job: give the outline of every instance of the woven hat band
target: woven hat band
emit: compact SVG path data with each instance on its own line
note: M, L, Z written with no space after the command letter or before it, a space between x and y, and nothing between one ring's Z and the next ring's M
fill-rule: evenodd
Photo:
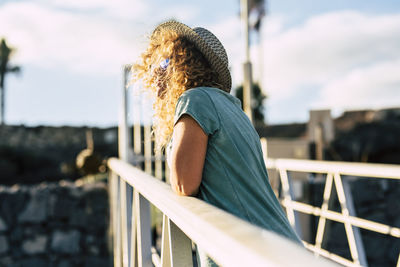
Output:
M213 52L222 60L224 64L228 65L228 58L225 50L223 46L214 34L213 34L209 31L203 28L198 27L193 29L210 47Z

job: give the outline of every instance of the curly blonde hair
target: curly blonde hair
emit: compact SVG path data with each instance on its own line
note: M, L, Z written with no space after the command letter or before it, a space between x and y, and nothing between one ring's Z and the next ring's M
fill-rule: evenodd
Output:
M174 116L177 100L186 90L202 86L213 87L223 89L223 86L217 82L218 78L217 72L213 70L208 62L199 50L189 41L175 32L167 29L163 29L152 34L147 50L140 55L139 62L132 66L133 82L138 81L142 81L144 90L150 93L155 99L153 107L155 112L153 118L153 132L156 145L154 150L158 151L162 150L169 141L173 132L174 122ZM168 57L169 63L168 67L164 70L160 67L160 63Z

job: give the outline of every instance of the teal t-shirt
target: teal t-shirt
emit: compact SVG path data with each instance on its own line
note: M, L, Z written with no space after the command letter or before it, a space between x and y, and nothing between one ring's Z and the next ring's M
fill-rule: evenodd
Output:
M296 242L302 243L289 223L270 185L264 161L259 137L247 116L242 110L240 100L228 93L217 88L203 87L197 87L184 92L178 100L174 119L175 124L183 114L190 115L201 127L208 136L208 143L201 184L199 190L198 197L203 200L235 215L251 223L284 236Z

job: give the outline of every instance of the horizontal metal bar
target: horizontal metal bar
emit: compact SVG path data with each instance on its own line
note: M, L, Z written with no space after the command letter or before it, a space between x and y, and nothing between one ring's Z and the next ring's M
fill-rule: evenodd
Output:
M345 266L352 267L361 267L360 265L353 262L336 254L330 252L324 249L320 248L317 247L304 241L303 242L306 248L316 253L332 260L341 264Z
M165 159L167 158L163 155L153 155L148 157L142 156L144 155L139 155L135 154L134 157L135 157L135 161L138 162L143 162L147 160L149 160L153 161L153 162L158 160L163 161L167 160Z
M323 258L316 259L312 253L292 242L274 233L252 225L224 211L193 197L184 197L174 194L168 185L132 166L117 159L111 159L107 162L110 169L117 173L169 218L189 237L219 264L225 266L337 266L337 264Z
M353 225L361 228L380 233L393 236L394 237L400 238L400 228L394 227L387 225L356 217L351 216L345 217L340 213L328 210L324 211L317 207L307 204L295 201L286 201L284 200L281 202L283 206L292 208L294 210L302 212L307 214L311 214L316 216L320 216L331 220L343 223L348 222Z
M266 164L267 168L273 169L303 172L316 173L337 173L345 175L380 178L400 179L400 166L392 164L359 163L318 161L312 160L283 159L267 159Z

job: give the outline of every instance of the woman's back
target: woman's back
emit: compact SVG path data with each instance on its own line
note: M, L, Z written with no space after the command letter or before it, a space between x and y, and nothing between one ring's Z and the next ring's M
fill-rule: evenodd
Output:
M264 162L258 134L247 117L241 109L241 104L238 99L220 89L208 87L199 87L187 91L178 99L175 115L175 123L184 113L196 120L205 133L209 136L201 184L199 190L198 197L245 220L261 227L272 231L298 242L300 241L288 222L285 215L270 186L267 172Z

